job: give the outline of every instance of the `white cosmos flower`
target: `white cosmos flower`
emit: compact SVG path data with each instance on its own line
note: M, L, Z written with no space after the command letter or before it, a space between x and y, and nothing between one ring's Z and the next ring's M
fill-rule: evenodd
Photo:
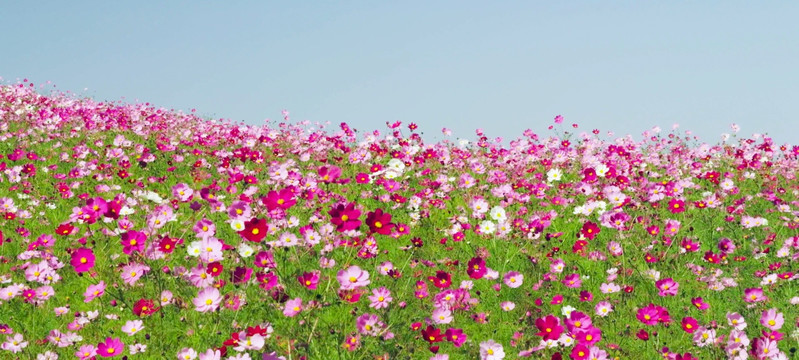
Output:
M201 253L201 246L200 241L194 241L187 246L187 251L190 256L196 257L200 255Z
M479 227L482 234L492 234L495 232L496 228L495 224L492 221L486 220L482 222L481 223Z
M242 257L246 258L254 254L254 249L250 246L245 243L241 243L238 247L237 251Z
M502 222L507 219L505 210L502 207L496 206L491 209L491 210L489 214L492 219L499 222Z
M244 221L238 220L231 220L230 225L231 229L238 232L239 231L245 230Z

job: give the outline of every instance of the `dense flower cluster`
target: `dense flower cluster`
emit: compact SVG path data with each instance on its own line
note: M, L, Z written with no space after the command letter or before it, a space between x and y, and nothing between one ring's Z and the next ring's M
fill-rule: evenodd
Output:
M678 132L647 131L639 142L630 137L602 141L598 130L578 134L560 130L546 137L529 130L506 145L478 130L476 140L424 142L415 124L387 123L388 131L357 132L344 123L330 131L325 124L291 123L286 112L282 122L251 127L143 105L101 102L58 94L40 96L28 82L0 87L0 348L5 357L56 359L60 358L297 359L367 358L498 359L522 357L585 360L626 358L705 359L787 359L795 356L799 297L794 297L799 255L799 146L778 145L763 135L706 145ZM564 122L559 115L550 130Z

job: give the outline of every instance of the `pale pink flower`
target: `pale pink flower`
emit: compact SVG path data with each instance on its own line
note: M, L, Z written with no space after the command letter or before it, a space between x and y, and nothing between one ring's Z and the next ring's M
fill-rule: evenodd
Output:
M213 287L207 287L199 292L197 297L193 298L193 302L196 311L203 312L215 311L218 307L222 300L219 290Z

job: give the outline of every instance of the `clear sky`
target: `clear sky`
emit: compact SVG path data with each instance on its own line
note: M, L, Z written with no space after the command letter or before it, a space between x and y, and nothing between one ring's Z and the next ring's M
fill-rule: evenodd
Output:
M0 74L6 83L26 78L38 84L50 81L58 87L101 100L147 101L167 108L196 110L199 115L262 125L264 119L281 119L281 110L289 109L292 121L347 122L357 130L384 130L386 121L416 122L427 138L441 138L441 127L451 128L455 137L474 138L474 129L483 128L489 137L516 138L527 127L545 135L554 115L563 114L566 124L577 122L585 132L597 128L636 136L656 125L668 131L674 123L713 143L736 122L744 135L767 132L779 143L799 144L799 2L781 1L624 1L309 1L17 1L0 4Z

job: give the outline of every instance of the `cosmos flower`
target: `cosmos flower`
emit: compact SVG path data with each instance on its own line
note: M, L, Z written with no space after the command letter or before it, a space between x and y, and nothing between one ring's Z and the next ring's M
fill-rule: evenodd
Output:
M211 312L216 310L221 302L222 298L218 289L212 287L208 287L199 291L198 295L192 301L195 307L195 310L199 312Z
M124 352L124 345L119 338L113 338L107 337L104 342L98 343L96 352L98 356L105 357L114 357L120 355Z
M92 250L87 248L80 248L72 253L72 257L70 263L74 268L77 273L81 273L86 272L90 270L94 267L95 263L95 258L94 254Z

